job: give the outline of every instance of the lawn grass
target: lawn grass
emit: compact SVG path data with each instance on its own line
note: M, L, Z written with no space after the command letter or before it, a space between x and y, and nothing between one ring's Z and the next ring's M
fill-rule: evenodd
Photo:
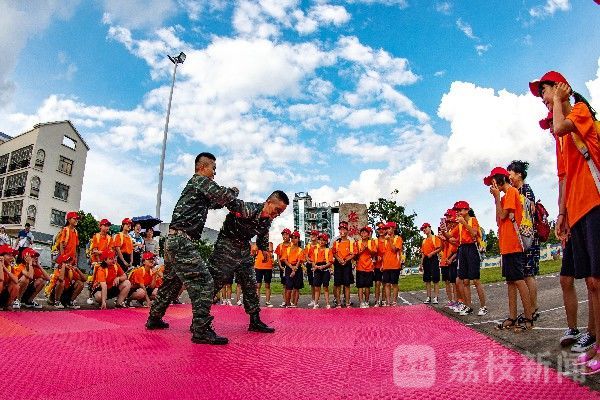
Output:
M399 286L401 292L412 292L425 290L425 285L422 279L422 275L409 275L407 276L401 276ZM499 267L495 267L493 268L486 268L481 270L481 282L485 284L504 281L501 275L501 271ZM540 261L540 275L555 273L560 271L561 265L561 260ZM273 294L282 294L282 285L275 276L274 278L271 287ZM308 295L310 294L310 289L305 281L305 287L299 291L301 294ZM351 288L351 293L356 294L358 289L353 285ZM439 287L444 288L445 286L442 282ZM333 287L332 282L329 288ZM264 294L264 289L262 291Z

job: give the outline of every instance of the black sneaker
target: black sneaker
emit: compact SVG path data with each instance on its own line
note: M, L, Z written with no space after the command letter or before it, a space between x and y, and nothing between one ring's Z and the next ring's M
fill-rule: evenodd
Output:
M575 344L571 347L571 351L577 353L582 353L587 351L596 342L596 338L588 332L586 332L580 336Z
M224 337L218 336L210 325L208 327L197 333L194 333L191 339L193 343L200 344L223 345L228 344L228 339Z
M167 329L169 328L169 324L163 320L161 319L153 318L149 317L145 325L147 330L152 330Z
M563 335L560 339L560 345L563 347L568 346L573 344L578 340L581 335L580 331L576 328L570 328L565 331Z

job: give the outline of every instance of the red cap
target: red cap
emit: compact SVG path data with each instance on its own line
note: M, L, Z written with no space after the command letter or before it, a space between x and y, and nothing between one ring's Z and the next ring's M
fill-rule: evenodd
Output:
M32 257L39 257L40 254L32 248L28 248L30 247L23 249L22 256L24 257L28 255Z
M106 219L102 219L99 223L100 226L110 226L112 225L110 221L109 220L105 218Z
M348 222L345 221L341 221L339 224L338 229L344 229L348 230Z
M106 249L101 253L100 258L103 262L104 261L109 258L115 258L116 256L116 252L110 249Z
M486 186L491 186L492 184L492 180L493 176L498 175L505 175L507 178L509 175L509 173L505 168L501 167L495 167L490 173L490 175L484 178L483 181Z
M468 202L464 201L459 201L455 203L453 209L457 211L463 209L470 209L470 206Z
M397 223L393 221L388 221L385 225L386 228L395 228L397 227Z
M284 229L283 229L281 233L282 235L287 233L287 234L291 235L291 230L287 228L286 228Z
M129 224L131 225L132 224L132 220L129 218L124 218L121 223L122 225Z
M14 249L10 246L6 244L0 246L0 255L2 255L9 254L14 255Z
M312 230L310 233L311 236L315 235L317 236L321 233L317 230Z
M80 218L78 213L74 211L73 211L66 213L66 220L68 220L72 218L74 218L78 220Z
M145 260L152 260L156 257L154 253L150 252L144 252L142 255L142 259Z
M550 111L547 116L547 117L539 121L539 123L540 127L544 130L549 130L552 125L553 117L553 113L554 112Z
M291 237L295 237L300 238L300 233L297 231L295 231L291 233Z
M448 209L444 216L445 216L447 220L453 221L456 219L457 215L457 214L456 210L452 209Z
M554 71L550 71L545 74L538 80L529 82L529 87L532 94L537 97L541 97L539 90L540 83L546 81L557 83L564 83L570 86L570 85L563 75L558 72Z
M329 235L326 233L322 233L319 235L319 239L323 239L327 241L329 240Z
M360 232L367 231L370 235L373 231L373 229L369 226L365 226L360 229Z
M60 254L56 259L56 264L58 264L60 265L64 263L69 263L72 259L72 257L68 255L63 253L64 254Z
M431 225L430 224L426 222L427 223L425 223L421 226L420 230L423 230L428 227L431 228Z

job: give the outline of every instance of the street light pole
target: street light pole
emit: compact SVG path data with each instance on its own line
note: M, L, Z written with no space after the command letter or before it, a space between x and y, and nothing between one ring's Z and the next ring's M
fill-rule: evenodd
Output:
M174 57L168 56L168 57L174 64L174 69L171 88L170 91L168 106L166 120L163 137L161 159L160 163L159 176L156 210L156 218L160 219L161 200L162 192L162 188L164 167L168 129L172 99L176 75L177 68L178 64L183 63L186 57L185 53L181 52L178 56Z

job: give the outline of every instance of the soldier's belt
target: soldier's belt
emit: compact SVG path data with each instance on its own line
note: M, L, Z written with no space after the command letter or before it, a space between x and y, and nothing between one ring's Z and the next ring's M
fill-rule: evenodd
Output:
M173 229L169 229L168 233L169 235L182 236L190 240L192 240L192 239L185 231L181 230Z

